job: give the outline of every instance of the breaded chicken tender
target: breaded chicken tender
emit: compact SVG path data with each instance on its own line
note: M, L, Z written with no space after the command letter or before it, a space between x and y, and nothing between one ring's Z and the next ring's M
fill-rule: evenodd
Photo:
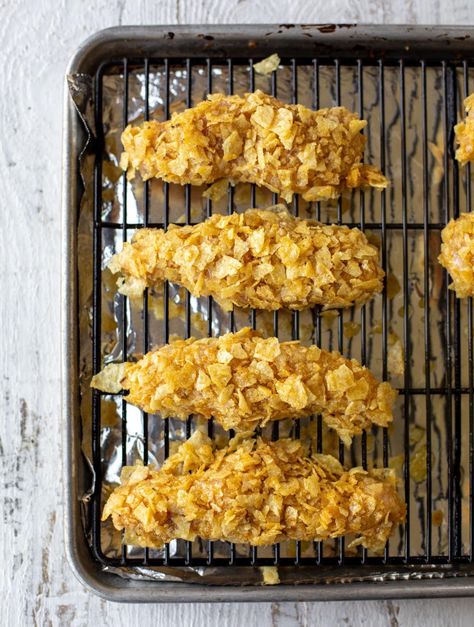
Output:
M373 425L386 426L393 420L392 407L396 393L387 382L379 383L369 370L356 361L344 358L337 352L328 352L314 345L307 347L297 341L280 343L276 337L265 339L256 331L246 328L236 333L229 333L216 338L177 340L147 354L137 362L118 366L121 387L129 392L125 399L147 412L184 419L193 414L208 419L212 417L226 429L250 430L274 420L293 419L321 413L328 426L334 429L346 444L350 444L351 438ZM104 370L93 378L91 386L111 392L108 371Z
M464 100L464 107L467 114L465 120L457 124L454 128L456 141L459 146L458 147L455 155L457 160L463 165L474 160L474 94L472 94Z
M159 229L139 229L130 243L125 243L122 251L111 259L109 267L113 273L120 273L119 291L132 297L141 294L145 287L156 287L165 279L183 286L196 296L212 296L227 311L233 306L271 310L283 308L301 309L323 304L325 308L345 307L368 301L374 294L382 290L384 274L380 266L378 249L367 241L366 236L356 228L321 224L317 222L293 217L280 205L271 210L252 209L240 214L235 213L229 216L215 215L203 222L194 226L171 227L166 231Z
M147 121L138 126L128 126L121 136L125 151L122 155L121 166L133 177L138 170L143 179L159 178L171 183L202 185L225 179L233 183L244 182L257 184L279 194L288 202L296 192L308 201L336 198L344 191L363 186L371 186L381 189L387 187L387 180L377 167L361 164L366 138L359 132L368 124L343 107L337 107L313 111L301 105L289 105L259 91L242 96L217 94L210 95L207 100L181 113L174 113L171 119L165 122Z
M458 298L474 297L474 213L466 213L450 221L441 233L442 240L441 253L438 258L441 265L447 269L454 282L449 287L454 290Z
M360 467L346 471L332 455L310 455L300 441L285 439L274 442L234 438L225 449L217 449L209 438L198 431L168 458L160 470L143 466L125 467L122 472L121 485L114 490L104 507L102 520L111 517L117 530L125 530L125 543L147 547L160 547L173 539L193 540L197 537L208 540L218 540L262 546L286 540L322 540L349 535L354 537L349 547L360 545L380 552L396 526L404 522L406 507L397 492L397 482L393 469L364 470Z

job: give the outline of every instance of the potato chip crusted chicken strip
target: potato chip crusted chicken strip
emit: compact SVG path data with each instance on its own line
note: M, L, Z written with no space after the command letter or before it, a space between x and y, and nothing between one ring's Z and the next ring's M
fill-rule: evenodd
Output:
M271 209L254 209L226 216L216 215L195 226L170 227L167 231L159 229L139 229L130 243L125 243L122 251L112 257L109 266L112 272L121 274L119 289L122 293L134 296L141 294L145 287L156 287L165 279L184 286L195 296L213 296L226 311L234 306L270 310L283 308L301 309L323 304L325 308L345 307L368 301L374 294L382 290L384 273L380 267L378 249L367 241L366 237L360 230L343 226L329 225L294 217L282 205Z
M192 414L214 419L226 429L250 430L274 420L293 419L321 413L328 426L334 429L347 445L351 443L351 438L373 425L386 426L393 420L392 407L396 393L387 382L379 383L369 371L355 360L346 359L336 352L325 351L314 345L307 347L297 341L280 343L276 337L265 339L256 331L246 328L236 333L229 333L217 338L178 340L146 354L139 362L115 366L119 370L120 386L129 392L126 400L148 412L185 419ZM92 386L105 391L112 391L107 382L109 371L105 369L92 379Z
M454 127L456 141L458 145L455 156L458 161L463 165L474 160L474 94L472 94L464 100L464 106L466 113L466 118Z
M467 213L459 216L459 218L451 220L441 232L442 242L441 249L441 253L438 258L441 265L447 269L454 282L449 287L454 290L458 298L474 297L474 213Z
M343 107L337 107L313 111L301 105L289 105L259 91L242 96L214 94L196 106L180 113L174 113L171 119L165 122L147 121L138 126L128 126L122 134L124 149L120 164L133 177L137 169L144 180L156 177L171 183L201 185L225 179L235 183L241 182L254 183L281 195L283 199L290 201L295 193L302 194L304 199L311 201L338 197L343 191L363 186L386 188L387 180L377 168L361 163L366 138L360 133L367 123Z
M160 547L173 539L193 540L198 536L206 540L218 540L262 546L286 540L322 540L349 535L354 537L349 546L361 545L375 551L381 551L395 528L405 520L405 505L398 494L395 473L390 469L375 469L367 471L359 467L346 471L334 457L327 455L309 455L300 441L285 439L269 443L261 439L232 440L225 449L216 449L208 437L198 431L173 454L159 470L143 466L125 467L122 472L122 484L113 491L103 510L103 521L111 515L115 528L125 531L125 543L147 547Z

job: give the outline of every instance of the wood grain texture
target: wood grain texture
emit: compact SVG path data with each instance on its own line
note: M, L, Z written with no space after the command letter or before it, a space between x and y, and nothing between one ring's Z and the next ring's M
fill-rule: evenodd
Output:
M60 391L62 383L60 373L60 177L63 74L69 57L81 41L98 29L119 24L305 22L469 23L472 19L470 0L280 0L132 0L59 1L48 0L0 2L0 46L2 62L2 88L0 94L0 171L2 183L2 218L0 232L0 381L0 459L2 474L0 493L0 557L2 568L0 583L1 624L10 627L18 625L119 626L224 626L257 625L261 627L354 625L394 626L399 625L471 625L474 600L338 603L181 605L123 606L106 603L85 590L75 579L65 559L63 545L63 495L59 462L61 442Z

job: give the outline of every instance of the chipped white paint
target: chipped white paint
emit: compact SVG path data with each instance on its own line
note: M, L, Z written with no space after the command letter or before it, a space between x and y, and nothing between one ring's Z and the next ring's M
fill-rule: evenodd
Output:
M0 162L1 186L0 258L0 459L1 465L0 514L0 622L7 627L19 625L118 626L205 626L372 625L377 626L414 625L472 625L474 599L434 601L276 604L253 604L122 606L106 603L88 592L76 581L65 560L63 546L63 495L59 462L61 441L60 380L60 176L63 73L70 55L82 40L100 28L120 24L303 22L472 23L472 0L231 0L60 0L22 0L0 3L0 38L2 87L0 91Z

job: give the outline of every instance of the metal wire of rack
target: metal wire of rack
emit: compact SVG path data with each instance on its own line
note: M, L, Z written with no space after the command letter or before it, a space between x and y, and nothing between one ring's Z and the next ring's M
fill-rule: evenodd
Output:
M305 78L311 77L311 106L321 107L321 72L328 68L332 71L334 105L340 105L344 98L341 72L350 67L355 83L355 102L362 118L367 110L366 85L368 71L376 87L377 118L369 131L383 171L398 148L400 212L394 220L389 219L388 209L396 200L387 191L369 200L365 191L357 192L356 211L346 220L342 200L337 205L335 222L378 233L382 267L388 274L392 237L400 238L401 269L400 290L404 373L398 386L400 404L396 419L402 427L403 453L403 487L407 508L407 522L397 544L393 539L382 556L348 552L343 537L326 552L325 543L315 542L311 556L297 541L291 554L282 555L279 544L273 547L271 556L251 546L245 553L230 543L227 557L216 557L212 541L195 555L192 542L186 542L184 553L173 554L168 545L160 556L145 548L140 556L130 556L125 545L120 557L105 555L101 541L102 487L105 461L102 446L101 393L94 391L92 405L93 464L96 480L92 502L92 545L96 559L106 566L148 566L319 565L368 566L391 569L398 565L448 565L472 562L474 535L474 429L472 301L467 304L467 333L464 339L462 305L448 289L449 278L443 273L441 294L445 301L445 315L440 333L444 340L440 358L445 360L444 377L433 384L433 304L430 296L433 280L433 241L450 218L458 215L462 203L471 211L470 168L462 176L452 157L451 129L458 117L460 91L469 92L469 63L448 61L394 62L381 59L357 59L353 62L290 58L281 60L289 75L289 102L298 102L299 75L305 68ZM255 89L253 59L210 59L127 58L102 65L95 76L95 112L98 135L94 173L93 346L94 373L102 368L102 268L104 231L115 231L126 241L133 230L144 227L166 228L170 223L170 186L164 183L162 219L151 219L150 182L143 183L143 221L128 221L129 181L122 175L121 220L103 217L102 163L104 147L103 78L109 71L123 77L123 129L128 123L129 82L131 72L141 72L144 77L144 120L152 115L149 100L151 74L158 67L163 79L163 117L170 117L171 77L178 69L186 76L185 106L193 104L193 68L198 67L206 73L207 91L212 92L215 66L225 69L228 94L234 93L234 70L243 67L248 74L248 90ZM410 218L411 157L408 151L409 109L414 106L408 93L408 72L415 72L418 94L422 167L420 220ZM440 191L443 214L434 216L429 164L432 160L429 119L433 84L438 86L441 100L442 158L443 177ZM416 486L411 475L411 429L414 407L420 397L424 408L426 453L423 464L425 493L421 502L414 501ZM435 489L434 455L446 457L446 534L446 548L434 542ZM422 291L420 298L423 320L422 328L414 330L410 309L413 298L411 273L412 237L422 237ZM387 119L386 72L398 75L399 146L392 146L387 128L395 122ZM391 317L390 295L386 287L381 298L381 376L386 380L389 374L389 352ZM359 352L362 363L368 363L373 341L369 336L373 314L367 304L358 311L360 330ZM352 445L361 449L356 453L339 444L339 461L349 463L355 454L365 468L372 454L366 433ZM413 385L413 333L422 335L423 382ZM338 314L336 331L329 334L330 347L345 352L345 321L354 314L342 311ZM445 451L435 450L435 443L441 442L433 410L433 402L444 402L446 432ZM128 356L127 337L129 330L126 296L121 296L121 356L125 362ZM149 294L143 296L143 352L151 349ZM170 339L169 284L163 284L163 341ZM127 403L121 399L122 465L127 465ZM378 461L386 466L390 463L391 433L383 428ZM161 420L143 413L142 432L144 464L148 463L150 420ZM313 311L314 341L321 344L325 321L321 310ZM184 224L193 224L191 188L184 188ZM322 417L313 417L317 452L324 451ZM185 294L184 334L189 337L192 331L190 293ZM300 338L300 313L291 313L291 340ZM164 456L170 452L170 421L163 421ZM212 336L215 305L209 297L207 333ZM230 213L235 209L235 190L229 187L226 210ZM271 94L278 96L280 79L274 72L270 80ZM278 311L273 314L273 332L278 337L281 326ZM312 210L316 219L324 219L324 210L319 203ZM259 313L253 310L249 316L250 326L258 327ZM238 328L234 312L229 313L229 331ZM193 432L193 416L185 422L186 438ZM463 437L468 439L467 465L464 470ZM302 211L297 197L290 208L297 216ZM422 539L413 548L414 529L417 525ZM271 437L279 438L279 424L273 423ZM256 205L256 188L252 186L249 203ZM462 487L463 474L468 472L468 492ZM207 201L206 216L213 215L213 202ZM297 421L293 436L301 436ZM468 536L462 533L468 517ZM209 435L213 436L213 423L209 422Z

